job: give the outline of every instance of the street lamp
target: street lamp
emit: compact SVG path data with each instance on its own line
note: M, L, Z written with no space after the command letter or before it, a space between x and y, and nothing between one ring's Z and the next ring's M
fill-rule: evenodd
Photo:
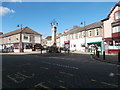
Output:
M21 25L17 25L17 27L21 27L20 36L20 52L23 52L22 39L22 23Z
M85 44L85 53L86 51L86 29L85 25L86 27L86 22L85 21L80 23L82 24L80 25L84 25L85 34L84 32L85 42L84 41Z

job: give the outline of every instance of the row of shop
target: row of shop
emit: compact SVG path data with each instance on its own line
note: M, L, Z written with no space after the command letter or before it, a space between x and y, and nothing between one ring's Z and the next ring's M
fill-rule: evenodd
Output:
M28 52L35 51L39 51L42 47L42 45L40 44L38 44L26 43L22 43L22 52ZM2 52L19 52L20 50L20 45L21 44L17 43L10 44L12 43L8 44L3 44L2 47Z

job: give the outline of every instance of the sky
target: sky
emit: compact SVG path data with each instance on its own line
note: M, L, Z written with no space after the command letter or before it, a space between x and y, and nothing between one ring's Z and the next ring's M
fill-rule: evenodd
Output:
M14 30L21 28L16 26L20 24L22 24L24 28L25 27L27 26L36 31L39 33L43 34L43 37L45 37L52 34L50 24L54 18L58 23L57 32L57 33L61 33L65 31L65 29L69 29L69 30L73 28L73 26L84 26L79 24L85 21L86 23L86 25L99 21L105 18L106 18L109 13L111 8L117 3L115 2L3 2L1 8L0 6L0 10L2 7L2 15L0 12L0 20L2 16L2 28L0 28L0 31L4 32L2 33L7 33Z

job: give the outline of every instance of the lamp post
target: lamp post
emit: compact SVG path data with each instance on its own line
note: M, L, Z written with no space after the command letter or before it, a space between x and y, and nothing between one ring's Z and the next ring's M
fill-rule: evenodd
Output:
M80 23L82 24L80 25L84 25L84 29L85 31L84 36L85 40L84 44L85 42L85 53L86 51L86 29L85 25L86 27L86 22L85 21Z
M22 23L21 25L17 25L17 27L21 27L20 34L20 43L19 41L20 45L20 52L23 52L22 39Z

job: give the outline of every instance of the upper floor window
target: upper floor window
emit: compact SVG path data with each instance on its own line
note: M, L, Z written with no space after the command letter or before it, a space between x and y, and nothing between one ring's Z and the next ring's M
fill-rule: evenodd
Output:
M120 19L120 10L116 12L115 13L115 20L116 20Z
M18 40L18 38L15 39Z
M99 34L99 29L95 29L95 36L98 36Z
M93 36L92 35L92 31L89 31L89 37Z
M35 41L35 37L32 35L30 35L30 42L34 42Z
M73 39L76 39L76 36L75 38L76 34L74 32L73 37Z
M117 27L113 27L113 33L120 32L120 26L115 26Z
M85 31L82 32L82 37L85 37Z
M78 34L78 38L80 38L80 31Z
M23 40L28 40L28 36L26 35L25 34L23 38L25 39Z

